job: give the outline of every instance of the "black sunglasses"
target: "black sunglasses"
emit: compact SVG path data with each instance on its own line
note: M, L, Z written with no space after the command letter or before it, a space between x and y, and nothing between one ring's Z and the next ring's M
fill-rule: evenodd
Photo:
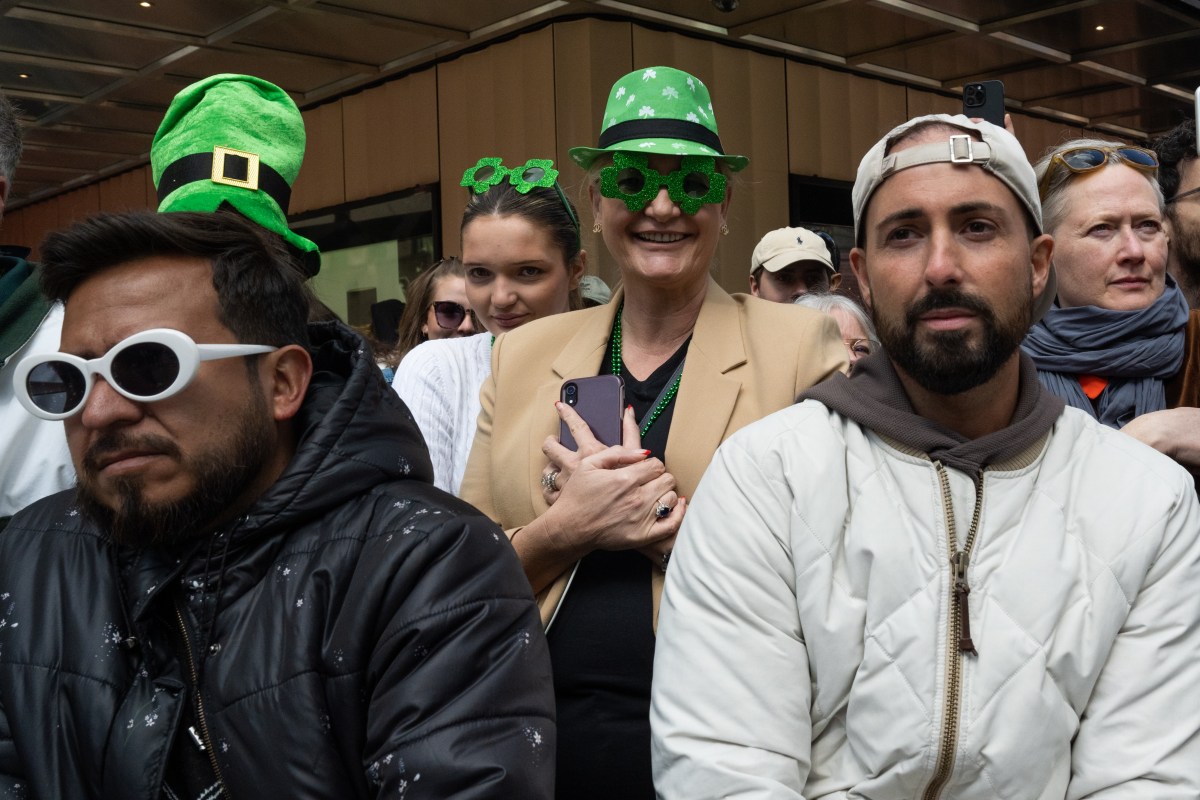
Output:
M430 305L434 310L436 323L445 330L454 330L462 323L468 312L461 304L451 301L434 301Z

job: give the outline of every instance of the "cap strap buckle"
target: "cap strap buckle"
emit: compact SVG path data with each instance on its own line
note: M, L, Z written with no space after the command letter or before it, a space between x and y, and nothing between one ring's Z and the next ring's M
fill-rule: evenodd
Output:
M248 189L255 191L259 189L260 155L217 145L213 148L211 180L215 183Z
M962 163L969 164L975 162L974 149L973 150L974 139L968 135L952 135L949 140L949 159L950 163L958 164Z

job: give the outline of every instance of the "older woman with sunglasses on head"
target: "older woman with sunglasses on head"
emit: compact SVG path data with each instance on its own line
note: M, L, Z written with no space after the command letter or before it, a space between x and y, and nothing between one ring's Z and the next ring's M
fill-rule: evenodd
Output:
M701 476L720 442L740 427L792 403L799 392L845 367L844 350L832 319L807 310L724 292L709 276L717 244L729 218L729 174L747 165L748 159L723 152L706 86L693 76L671 67L654 67L621 77L610 93L598 147L572 148L571 157L589 172L589 193L596 227L620 269L622 285L609 304L533 323L495 342L492 377L485 383L478 431L461 495L505 527L541 602L551 644L558 712L558 796L566 798L652 798L649 740L649 697L656 611L674 537ZM601 374L618 375L625 383L624 443L603 447L571 407L557 401L565 381ZM567 450L557 438L562 418L580 448Z
M515 168L504 167L499 158L483 158L465 172L461 183L471 195L461 223L463 255L459 274L465 276L465 298L485 331L475 336L424 343L412 350L400 363L392 386L411 410L426 441L434 465L435 485L457 495L475 434L480 407L479 389L491 371L491 346L496 337L536 319L582 307L578 286L586 265L586 253L581 250L577 214L557 183L558 172L550 160L532 159Z
M1057 273L1057 302L1031 331L1022 347L1034 357L1043 384L1070 404L1166 453L1195 471L1200 462L1200 410L1181 406L1183 379L1200 369L1200 343L1185 336L1190 309L1174 280L1166 273L1168 237L1164 221L1165 202L1156 177L1158 162L1153 151L1104 140L1075 140L1053 149L1036 164L1047 232L1054 236L1053 262Z

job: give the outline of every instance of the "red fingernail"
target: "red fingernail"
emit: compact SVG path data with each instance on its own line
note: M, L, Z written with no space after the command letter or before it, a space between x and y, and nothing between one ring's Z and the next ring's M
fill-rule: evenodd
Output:
M647 450L643 450L642 453L647 457L651 455L651 451Z

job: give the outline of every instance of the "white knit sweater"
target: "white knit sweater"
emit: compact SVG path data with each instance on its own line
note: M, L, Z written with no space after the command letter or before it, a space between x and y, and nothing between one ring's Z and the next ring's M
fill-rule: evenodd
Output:
M474 336L426 341L410 351L399 364L392 386L411 411L426 441L433 465L435 485L454 494L458 493L475 434L480 407L479 391L491 371L491 335L485 332Z

